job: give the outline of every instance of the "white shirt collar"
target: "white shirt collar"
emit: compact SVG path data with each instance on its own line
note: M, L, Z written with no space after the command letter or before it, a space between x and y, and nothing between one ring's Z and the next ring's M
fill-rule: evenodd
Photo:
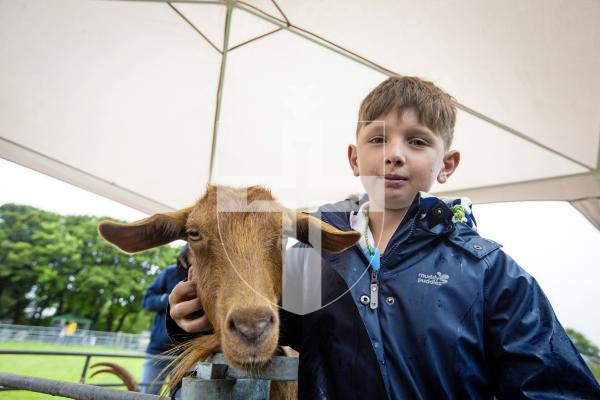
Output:
M361 233L361 238L358 244L363 252L363 253L368 254L368 249L364 234L366 227L369 243L374 244L374 239L372 233L370 229L367 225L367 218L369 210L369 200L361 205L358 211L350 214L350 218L349 222L352 229Z

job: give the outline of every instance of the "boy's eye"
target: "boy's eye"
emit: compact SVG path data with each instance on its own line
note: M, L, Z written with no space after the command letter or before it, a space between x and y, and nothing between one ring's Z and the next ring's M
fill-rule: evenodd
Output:
M380 144L384 143L385 142L385 138L381 136L376 136L378 137L374 137L369 140L369 143Z
M413 138L409 140L409 144L415 145L418 146L427 146L428 144L428 142L422 139L418 138Z

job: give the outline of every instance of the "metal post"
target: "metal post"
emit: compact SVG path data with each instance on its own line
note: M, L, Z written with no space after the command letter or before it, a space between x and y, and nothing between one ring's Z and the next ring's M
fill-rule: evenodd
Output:
M0 385L7 387L61 396L73 399L82 400L160 400L160 396L139 393L100 387L76 383L66 382L11 374L0 372Z
M82 373L80 379L80 383L85 383L85 376L86 376L89 365L90 359L91 359L91 355L87 355L85 361Z
M188 377L183 379L181 392L183 400L219 400L223 399L240 400L264 400L269 399L270 385L271 381L296 381L298 374L298 358L275 356L264 368L245 371L229 366L220 352L206 362L198 363L195 368L196 377Z

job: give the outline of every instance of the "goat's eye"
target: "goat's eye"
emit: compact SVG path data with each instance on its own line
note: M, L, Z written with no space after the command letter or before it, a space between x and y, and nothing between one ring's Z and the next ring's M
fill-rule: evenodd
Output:
M186 235L187 234L189 240L194 241L198 241L201 239L201 235L198 229L191 228L186 231Z

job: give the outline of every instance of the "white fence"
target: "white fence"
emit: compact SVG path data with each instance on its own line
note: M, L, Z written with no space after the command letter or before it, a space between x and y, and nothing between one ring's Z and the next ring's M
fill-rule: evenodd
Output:
M21 342L33 342L63 344L96 345L108 346L131 350L144 351L147 345L149 337L148 332L140 334L134 334L94 331L82 329L77 329L72 335L66 335L63 328L57 327L48 327L7 324L0 324L0 342L12 341Z

